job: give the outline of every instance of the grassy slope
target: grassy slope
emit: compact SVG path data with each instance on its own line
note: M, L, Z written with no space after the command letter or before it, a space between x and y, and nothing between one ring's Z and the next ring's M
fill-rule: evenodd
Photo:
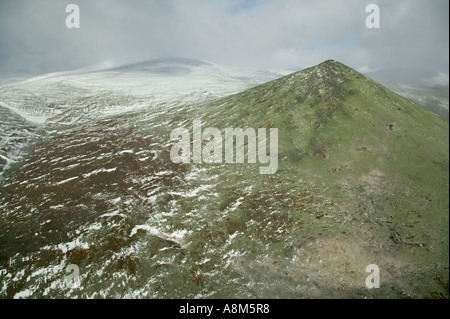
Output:
M118 297L131 296L160 298L187 297L239 298L244 297L290 298L327 297L361 298L370 297L448 297L448 123L339 63L328 61L318 66L216 101L180 108L152 110L75 126L47 137L15 171L10 173L0 192L0 206L3 212L0 227L2 297L10 297L28 289L34 297ZM169 161L170 131L178 126L191 127L194 118L201 118L205 127L275 127L279 129L279 171L273 175L259 175L259 164L198 164L176 165ZM75 263L81 267L83 290L73 291L62 288L65 264ZM369 290L365 287L365 266L378 263L381 273L381 289ZM182 239L170 235L186 230ZM117 170L91 174L101 168ZM145 227L158 230L162 234L146 231Z
M198 117L205 122L204 126L225 127L275 127L279 129L279 144L280 164L276 176L261 176L249 166L244 169L243 174L248 182L268 192L277 190L277 180L290 191L302 187L311 192L315 205L305 203L303 211L315 214L314 220L299 214L295 217L302 223L302 227L290 229L290 235L297 232L300 238L305 237L306 228L309 236L328 237L338 252L341 245L348 246L345 254L336 255L336 251L317 251L323 260L337 258L335 265L329 268L329 281L333 282L333 274L341 271L345 277L349 272L343 270L347 260L355 259L354 252L359 252L366 265L373 262L391 270L387 276L394 287L413 283L406 276L424 276L428 278L413 284L419 287L417 291L407 290L414 296L448 295L448 288L433 290L436 282L448 282L448 209L448 156L449 129L447 122L392 92L379 84L337 62L327 61L320 65L204 106L199 109ZM364 263L355 261L353 272L364 268ZM233 171L227 175L229 185L233 185L233 175L240 179ZM271 209L261 204L262 213L271 213ZM286 215L292 214L297 209L283 208ZM322 216L328 217L325 222L321 221ZM359 248L367 246L364 253ZM246 168L252 173L246 174Z

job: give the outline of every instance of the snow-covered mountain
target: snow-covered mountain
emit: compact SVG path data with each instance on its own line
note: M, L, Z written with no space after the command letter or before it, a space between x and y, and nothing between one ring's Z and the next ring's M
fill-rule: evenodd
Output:
M165 58L105 69L87 69L47 74L31 78L23 81L0 85L0 179L6 169L22 158L32 141L40 135L58 128L76 125L95 119L103 118L120 114L158 108L166 112L177 111L184 105L221 97L240 92L253 86L282 76L282 73L266 71L243 71L193 59Z

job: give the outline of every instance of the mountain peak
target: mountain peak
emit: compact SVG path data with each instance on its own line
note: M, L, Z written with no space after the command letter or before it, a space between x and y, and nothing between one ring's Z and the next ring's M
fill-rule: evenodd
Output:
M340 62L335 60L330 59L321 63L306 69L302 71L302 72L306 70L311 70L320 71L318 70L328 71L329 75L336 75L336 73L345 72L350 72L359 73L350 67Z
M356 157L361 154L356 150L369 147L379 156L391 156L385 146L391 141L392 137L407 134L411 140L419 139L416 132L421 131L426 132L432 128L444 125L437 117L386 88L377 82L341 63L334 60L327 60L320 64L253 88L234 96L225 98L217 102L217 108L211 107L214 113L209 122L218 121L214 125L223 127L243 125L241 119L245 119L245 127L274 127L289 133L280 136L280 153L287 158L293 152L313 161L319 158L329 158L337 167L348 156L347 149L353 150ZM354 134L366 133L356 139ZM223 119L230 119L229 123L223 123ZM397 140L393 138L392 143L393 147ZM336 167L329 167L330 171Z
M320 65L326 65L331 64L338 63L340 62L336 62L338 61L331 59L329 59L319 64Z
M200 67L211 66L210 63L199 60L187 58L164 58L159 58L141 62L125 65L111 69L114 71L127 72L148 72L157 74L172 75L185 75L190 73L196 68Z
M357 82L369 83L376 86L380 89L383 89L382 86L351 68L335 60L330 59L319 64L291 74L283 78L276 80L278 86L284 88L282 90L295 91L298 100L304 101L311 98L315 98L321 96L325 96L325 98L333 98L342 99L346 97L363 83L358 84Z

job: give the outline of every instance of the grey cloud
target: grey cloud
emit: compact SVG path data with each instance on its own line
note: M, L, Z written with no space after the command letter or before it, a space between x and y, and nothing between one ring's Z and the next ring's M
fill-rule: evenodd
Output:
M417 69L416 76L434 78L439 74L448 74L449 39L448 28L448 0L381 0L375 1L347 0L264 0L258 1L220 0L156 0L152 1L86 0L57 1L47 0L0 0L0 77L21 73L32 74L73 69L104 62L115 64L131 62L162 56L191 57L229 65L267 69L308 67L331 57L360 70L378 70L372 74L394 75L406 80ZM81 28L68 30L65 26L65 6L72 2L79 5L81 12ZM366 12L365 8L368 3L377 3L381 11L381 29L369 29L365 27ZM401 77L402 70L408 70L409 74Z

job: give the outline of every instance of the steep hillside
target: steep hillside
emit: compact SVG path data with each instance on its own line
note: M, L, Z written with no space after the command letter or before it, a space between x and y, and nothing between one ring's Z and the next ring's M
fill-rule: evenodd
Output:
M228 178L229 185L239 184L241 180L273 194L273 198L291 193L298 189L307 189L311 197L309 202L301 201L300 210L293 208L283 210L288 216L296 215L303 225L298 229L299 238L316 235L318 242L324 242L323 249L316 249L317 259L324 261L323 273L331 283L334 278L345 278L363 269L365 264L374 263L385 269L385 282L394 290L399 289L397 297L413 296L417 297L434 296L428 289L440 281L449 282L445 272L448 267L448 177L449 131L448 122L401 97L374 81L336 61L327 61L317 66L262 85L239 94L225 98L198 108L197 117L204 121L204 125L221 128L230 127L279 128L279 169L275 176L261 176L250 166L236 174L232 172L236 167L225 167L230 170L227 176L236 176L235 183ZM305 269L304 276L313 276L317 271L302 263L296 266ZM413 285L419 289L413 293L409 290L400 293L402 285ZM272 207L261 204L261 215L271 213ZM292 249L297 252L305 249L304 238L301 244ZM317 220L309 220L310 215L297 215L298 211L311 213ZM285 263L286 268L293 267L289 261ZM341 294L328 291L333 297ZM297 196L289 202L295 203ZM281 192L279 184L284 186ZM380 292L380 296L388 296Z
M397 95L374 81L335 61L327 61L318 66L254 87L241 93L204 101L179 99L167 104L140 96L94 92L90 98L99 110L141 100L142 108L96 116L69 125L54 121L30 155L7 175L0 191L0 269L2 297L102 297L204 298L448 298L448 236L449 224L448 181L449 129L448 122ZM260 163L228 164L174 164L170 158L170 133L179 126L191 130L195 119L201 120L204 128L278 128L278 171L270 175L259 174ZM82 290L65 287L65 267L70 264L79 265ZM381 285L380 289L367 289L365 284L368 264L376 264L380 267Z

